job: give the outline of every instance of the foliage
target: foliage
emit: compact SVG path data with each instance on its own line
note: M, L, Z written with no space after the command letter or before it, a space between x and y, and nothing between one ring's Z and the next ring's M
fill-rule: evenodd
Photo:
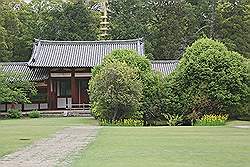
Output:
M235 52L228 51L226 47L222 43L206 38L197 41L190 47L187 49L176 70L170 77L168 86L169 98L168 109L170 109L177 113L181 113L187 115L193 113L192 112L206 114L206 113L221 114L226 113L231 115L231 116L242 111L247 106L249 95L249 78L247 75L246 61L241 55Z
M176 114L178 115L172 115L168 113L167 114L163 113L162 115L164 116L167 121L167 124L170 126L178 126L182 124L184 122L182 122L184 118L184 117L185 116L181 115Z
M124 39L139 38L143 37L145 40L145 52L151 59L179 59L186 47L198 38L205 36L222 41L231 50L236 51L248 58L250 54L249 47L250 15L249 0L180 0L129 0L113 0L109 2L110 11L109 16L110 27L109 34L109 39ZM60 0L33 0L29 3L26 3L21 0L1 0L0 5L0 61L28 61L32 52L32 45L34 38L38 39L61 40L99 40L99 22L100 12L91 11L91 5L101 1L97 0L86 1L70 0L66 1Z
M151 51L155 59L179 59L183 53L188 44L189 44L193 41L192 36L195 30L195 20L194 9L190 4L185 1L171 0L151 0L152 4L149 4L149 9L151 6L152 19L149 24L150 28L151 36L147 39L152 42L150 42L152 48Z
M250 50L249 52L250 44L250 11L249 0L230 0L224 1L220 0L217 4L216 13L217 17L217 25L216 38L225 43L225 45L230 49L228 50L233 50L239 53L248 58L250 58Z
M110 122L106 120L100 120L99 124L102 126L143 126L143 121L141 120L129 119L126 119L122 120L114 121Z
M113 0L109 2L111 11L110 16L111 27L110 34L112 39L126 39L144 37L145 39L146 54L150 55L154 59L176 59L180 58L185 48L195 40L201 37L206 36L224 42L229 49L239 52L245 57L249 57L249 37L250 23L249 19L250 15L249 0L197 0L185 0L181 1L175 0L149 0L145 1L141 0L133 0L129 1L125 0Z
M12 119L17 119L21 118L22 114L20 110L18 109L10 109L6 112L8 113L8 117Z
M93 12L83 1L72 2L59 0L33 0L29 3L24 3L26 2L16 0L10 1L6 1L0 2L0 41L0 61L28 61L32 52L32 45L34 38L38 39L61 40L97 40L99 32L98 14ZM14 7L18 5L18 9Z
M93 40L97 40L97 39L99 32L99 23L98 21L99 19L96 14L91 11L84 2L80 1L79 1L75 3L63 3L61 8L57 8L53 10L51 10L49 14L50 16L50 20L49 20L44 28L44 32L45 32L42 37L48 39L59 40L80 41L78 40L88 41Z
M249 0L201 0L197 1L193 0L187 0L191 3L195 10L196 20L196 31L194 35L197 37L206 36L210 38L217 39L221 41L231 50L238 52L244 56L249 58L249 41L250 21L249 19L250 15Z
M37 91L35 87L34 83L30 82L31 81L23 80L22 78L22 74L16 73L2 73L0 68L0 103L30 103L29 96L31 94L35 95Z
M93 76L90 81L90 97L93 108L97 108L99 113L100 114L92 113L99 119L103 119L107 120L111 122L123 119L128 119L134 117L140 117L140 113L138 111L140 104L140 100L142 96L142 83L138 78L137 71L128 66L125 62L120 62L116 61L118 62L114 62L104 65L101 70Z
M166 101L168 94L165 87L167 81L165 75L159 72L150 72L145 75L144 74L143 81L144 85L143 86L143 97L142 104L140 110L144 113L144 117L143 117L145 126L146 125L154 125L156 121L161 121L162 117L162 113L166 111L166 105L167 101Z
M140 78L143 77L144 74L151 71L151 64L149 60L144 56L140 55L136 52L132 50L122 49L120 50L115 50L111 53L105 57L101 65L101 66L97 67L92 71L94 76L96 72L97 74L100 69L101 71L102 66L105 66L105 65L110 63L120 61L118 62L123 62L130 66L131 68L136 69L140 76Z
M32 111L28 113L28 117L33 118L40 118L40 116L41 116L39 111L35 110Z
M211 115L205 115L200 119L196 120L195 124L193 125L198 126L220 126L225 125L226 120L228 119L228 115L215 115L209 114Z
M125 0L114 0L110 1L111 16L110 20L111 24L111 28L110 33L112 39L129 39L133 38L144 37L145 39L146 54L151 56L154 59L174 59L178 58L185 47L188 43L193 30L192 26L194 25L193 22L194 18L192 6L184 1L180 1L150 0L146 1L140 0L133 0L129 1Z
M150 61L145 57L138 54L131 50L115 50L109 55L105 57L103 62L100 66L96 67L93 71L93 76L100 72L105 65L111 63L118 61L120 62L124 62L136 71L137 71L138 78L143 84L143 93L142 98L140 101L141 104L139 110L143 115L144 125L150 125L154 124L154 122L159 120L161 116L161 112L165 111L165 98L167 95L165 91L165 75L157 72L153 72L152 70ZM96 115L100 115L100 110L97 106L93 108L93 111Z

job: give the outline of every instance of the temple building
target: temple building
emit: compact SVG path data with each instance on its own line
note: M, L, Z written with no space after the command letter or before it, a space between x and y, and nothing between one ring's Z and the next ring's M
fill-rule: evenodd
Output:
M35 109L42 110L50 110L65 109L68 105L75 104L89 104L88 87L88 83L91 77L91 69L102 62L103 58L114 50L119 49L128 49L136 51L139 55L144 55L144 44L142 39L134 39L132 40L123 40L101 41L59 41L39 40L35 40L31 57L28 62L21 62L1 63L2 70L6 72L20 72L25 74L24 79L36 82L38 91L38 95L34 97L31 97L32 104L20 104L16 106L22 110L31 110ZM169 61L163 60L161 61L152 61L152 68L157 71L167 74L171 73L176 67L179 61ZM0 104L0 111L5 111L11 106L8 104Z

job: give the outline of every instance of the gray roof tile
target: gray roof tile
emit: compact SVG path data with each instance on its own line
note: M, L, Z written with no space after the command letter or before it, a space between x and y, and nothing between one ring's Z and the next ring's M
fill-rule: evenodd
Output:
M152 65L152 67L155 71L159 71L166 74L169 74L175 70L179 61L177 60L159 60L157 61L151 61Z
M2 71L7 72L20 73L22 76L24 80L35 81L42 81L48 79L48 73L47 69L41 68L32 68L28 67L28 66L27 62L11 62L7 63L0 63L0 67Z
M32 56L28 64L31 67L93 67L101 63L104 57L111 52L116 49L129 49L137 51L140 55L144 55L144 44L142 39L135 39L133 40L123 40L101 41L56 41L40 40L36 40L33 50Z

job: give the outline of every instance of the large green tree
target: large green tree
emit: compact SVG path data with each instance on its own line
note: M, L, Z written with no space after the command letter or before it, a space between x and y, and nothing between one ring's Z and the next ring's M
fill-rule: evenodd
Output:
M61 8L57 8L53 10L51 10L50 14L49 12L50 18L47 23L47 24L44 28L44 32L43 37L48 39L59 40L88 40L86 41L93 40L97 40L99 33L99 18L97 14L89 9L85 2L80 1L76 3L63 3L63 4Z
M196 27L196 31L194 35L197 39L201 36L205 36L222 41L230 50L236 51L240 53L244 56L249 58L250 52L249 48L250 48L250 18L250 9L249 0L202 0L198 1L192 0L187 0L192 4L195 9L195 13L197 21Z
M140 100L142 96L142 83L138 78L137 71L129 66L124 62L115 61L104 65L101 70L92 77L90 83L90 95L92 106L92 111L97 118L101 120L102 119L112 122L113 121L119 121L125 119L133 118L137 118L141 115L138 112L140 104Z
M34 38L40 39L57 40L97 40L98 38L99 31L98 13L92 12L85 2L81 1L73 2L58 0L34 0L28 3L18 0L13 0L9 1L1 1L0 10L0 47L0 61L28 61L32 52L32 46Z
M199 40L192 44L192 46L187 48L175 72L171 75L167 85L169 94L168 103L166 103L168 106L166 112L174 112L188 114L194 113L198 114L213 113L219 114L226 113L230 114L231 116L246 111L249 98L249 78L247 70L246 60L241 55L236 52L228 51L228 50L223 43L206 38Z
M23 26L21 22L18 18L18 9L20 9L15 6L16 4L20 4L23 2L17 1L1 1L0 4L0 34L1 32L0 43L1 46L0 51L1 56L0 60L3 61L13 61L15 58L15 54L21 54L16 52L16 51L22 35L22 30Z
M157 0L149 0L145 1L139 0L133 0L129 1L125 0L113 0L109 2L111 11L110 16L111 27L110 34L112 39L125 39L143 37L145 38L146 49L146 53L153 59L174 59L179 58L181 54L184 49L192 40L192 34L194 23L194 19L193 10L192 6L185 1Z
M195 26L195 18L193 8L191 5L184 0L178 1L180 0L152 0L152 2L147 5L151 6L152 14L153 15L152 20L150 20L151 24L149 24L150 28L150 32L152 32L148 40L151 41L152 51L151 51L155 59L179 59L184 50L191 41L192 43L192 37Z
M216 32L216 38L224 42L227 47L231 50L232 50L236 51L240 53L244 56L250 58L250 1L248 0L230 0L224 1L220 0L218 3L217 10L216 9L217 17L217 26L218 28Z

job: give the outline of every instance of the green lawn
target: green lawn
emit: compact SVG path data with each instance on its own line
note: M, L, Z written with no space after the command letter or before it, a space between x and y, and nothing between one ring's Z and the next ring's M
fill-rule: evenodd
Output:
M65 127L69 126L80 125L95 125L96 121L92 119L76 118L40 118L38 119L32 119L10 120L0 120L0 157L4 155L14 151L35 141L36 140L46 137ZM23 139L29 139L27 140L21 140Z
M250 122L241 122L230 122L227 126L221 127L156 127L134 128L110 127L105 127L101 129L96 140L89 146L87 150L80 155L75 161L73 165L75 167L156 167L221 167L249 167L250 161L250 129L240 129L231 127L234 125L250 125Z

